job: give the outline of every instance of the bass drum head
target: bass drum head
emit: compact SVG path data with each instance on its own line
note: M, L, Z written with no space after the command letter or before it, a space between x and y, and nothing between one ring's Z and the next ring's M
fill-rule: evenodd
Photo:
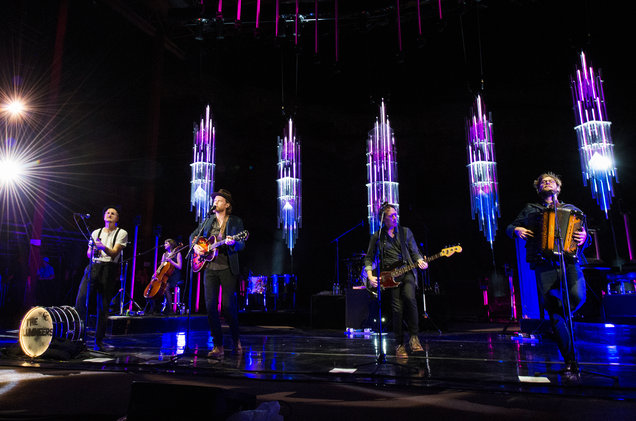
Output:
M82 339L84 331L84 324L75 308L70 306L63 306L59 307L35 307L28 311L23 318L20 326L19 337L20 346L25 354L32 358L38 357L46 352L50 346L53 338L64 341L78 341Z
M37 357L43 354L49 348L53 335L53 321L51 315L47 309L43 307L34 307L26 313L21 322L19 334L19 343L24 353L31 358Z

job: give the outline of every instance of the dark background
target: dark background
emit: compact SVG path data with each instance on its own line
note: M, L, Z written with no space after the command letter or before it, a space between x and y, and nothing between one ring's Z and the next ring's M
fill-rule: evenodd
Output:
M24 265L26 236L13 238L20 229L28 233L35 199L46 202L45 228L78 241L43 241L43 254L51 255L58 272L83 266L85 244L72 220L72 212L91 213L90 229L101 226L100 209L107 204L122 205L121 225L133 236L136 218L140 220L139 251L154 247L153 232L161 225L161 236L186 239L197 225L189 206L193 129L210 103L217 132L215 187L232 191L236 211L252 234L241 260L245 274L297 273L302 306L311 294L330 288L335 278L335 238L364 220L365 224L339 240L341 258L367 249L365 157L367 134L377 117L379 103L384 97L397 142L401 222L412 229L425 254L434 254L445 246L460 243L464 253L430 264L430 280L437 282L455 312L473 314L480 304L480 287L493 271L493 253L472 217L467 175L465 121L475 95L481 91L492 117L498 165L501 217L493 251L496 270L516 264L513 242L504 235L505 227L527 201L535 200L532 179L547 169L563 175L562 199L584 209L590 227L599 230L600 249L604 262L612 266L628 260L622 211L628 213L634 208L634 81L630 47L634 39L627 2L581 1L441 1L443 19L439 18L438 2L421 1L422 37L418 35L416 2L400 2L403 51L399 51L395 1L339 2L338 59L335 54L334 1L319 1L319 47L316 55L313 20L301 25L298 45L294 45L292 20L295 2L281 1L281 12L289 19L282 36L274 37L274 1L262 1L261 32L254 31L255 1L243 1L242 24L235 24L235 2L224 2L223 25L215 23L216 3L193 1L69 1L58 97L51 99L51 75L60 3L45 1L2 1L0 69L3 96L16 91L29 99L29 117L16 133L16 147L32 160L39 160L27 185L13 195L2 193L2 282L23 276L14 267L17 261ZM614 247L609 224L582 181L569 82L583 48L595 69L601 68L620 181L611 213L617 239ZM288 117L294 117L303 153L303 221L292 261L277 228L276 189L276 144ZM74 297L78 274L70 271L61 290L67 302ZM313 19L314 1L300 2L300 14Z

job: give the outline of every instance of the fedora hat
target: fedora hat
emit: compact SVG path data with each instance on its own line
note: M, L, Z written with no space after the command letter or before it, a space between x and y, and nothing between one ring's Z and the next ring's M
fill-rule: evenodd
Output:
M233 205L233 201L231 193L227 190L223 189L219 189L219 191L215 192L213 192L211 196L213 201L216 196L220 196L224 198L230 205Z

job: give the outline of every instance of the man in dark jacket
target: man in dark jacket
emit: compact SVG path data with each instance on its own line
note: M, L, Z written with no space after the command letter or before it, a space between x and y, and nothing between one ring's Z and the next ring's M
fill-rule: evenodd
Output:
M558 255L543 250L541 244L541 233L544 210L551 208L564 209L582 213L577 207L558 201L557 197L561 190L562 181L556 174L548 172L540 175L533 183L540 200L535 203L528 203L506 230L507 235L512 238L516 236L526 240L526 259L530 266L534 270L539 290L543 297L545 308L549 315L553 331L560 351L565 361L565 372L578 374L574 352L574 347L563 310L563 300L560 282L561 278L561 269ZM572 237L578 248L575 255L564 254L570 304L572 313L584 304L586 289L584 276L578 260L583 250L589 243L584 222L579 230L574 232Z
M205 297L209 323L213 340L213 349L208 353L209 357L219 358L224 356L223 336L218 309L219 287L222 287L222 308L225 319L229 325L234 347L233 352L238 353L242 352L239 334L237 292L237 277L240 273L239 266L238 252L244 248L245 244L243 240L237 241L232 237L244 231L243 221L238 217L231 214L233 202L230 192L224 189L212 193L214 215L205 221L200 237L211 238L211 242L224 240L225 244L217 248L219 254L205 265L204 277ZM201 257L206 254L206 250L199 245L195 245L194 252Z
M419 269L425 269L429 266L424 260L418 249L411 230L398 224L397 212L394 206L389 204L384 204L381 209L382 228L371 236L365 260L365 269L371 286L376 287L379 279L372 272L374 262L381 259L381 272L394 269L401 265L417 263ZM401 285L386 290L391 298L391 303L393 323L393 330L396 342L396 357L403 358L409 357L404 345L403 322L405 317L410 337L409 346L412 352L418 352L423 350L418 337L418 320L417 305L415 297L416 283L413 271L409 271L394 280Z

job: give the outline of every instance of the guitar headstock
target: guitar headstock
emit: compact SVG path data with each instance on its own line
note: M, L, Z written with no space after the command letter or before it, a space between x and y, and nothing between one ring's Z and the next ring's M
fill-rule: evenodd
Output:
M240 241L248 239L249 235L249 232L246 230L232 236L235 241Z
M455 253L461 253L462 251L462 247L458 245L456 246L448 247L443 249L440 253L440 255L445 256L447 257L452 255Z

